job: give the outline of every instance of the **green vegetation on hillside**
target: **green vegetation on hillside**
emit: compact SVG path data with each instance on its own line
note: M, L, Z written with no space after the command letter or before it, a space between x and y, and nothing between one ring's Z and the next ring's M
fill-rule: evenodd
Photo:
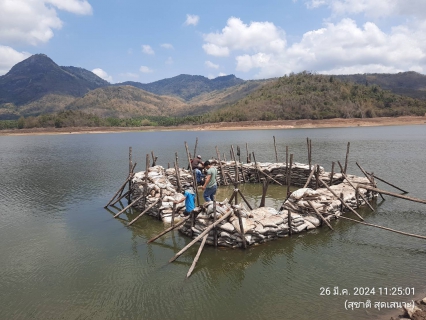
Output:
M321 119L340 118L356 118L389 117L407 115L424 115L426 111L426 101L400 96L384 90L375 85L370 86L341 81L332 76L319 75L304 72L282 77L265 85L234 104L204 116L204 122L238 121L257 120Z

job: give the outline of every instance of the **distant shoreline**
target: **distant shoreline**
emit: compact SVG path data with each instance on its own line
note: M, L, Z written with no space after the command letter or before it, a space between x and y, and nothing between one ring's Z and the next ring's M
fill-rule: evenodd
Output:
M161 126L149 127L79 127L57 128L44 128L22 129L0 130L0 135L44 135L67 134L111 133L132 132L178 131L205 131L228 130L252 130L285 129L322 128L355 127L384 126L409 125L426 125L426 116L405 116L403 117L391 117L369 118L359 119L361 118L345 119L341 118L318 120L302 119L304 120L285 120L263 121L222 122L220 123L210 123L202 125L186 125L165 127Z

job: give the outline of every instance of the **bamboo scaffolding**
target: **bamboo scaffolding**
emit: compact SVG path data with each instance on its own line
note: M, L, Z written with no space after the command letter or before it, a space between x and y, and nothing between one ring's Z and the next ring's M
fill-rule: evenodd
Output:
M173 225L170 227L166 229L159 234L152 238L146 243L150 243L156 240L167 233L177 228L186 222L190 217L191 216L186 216L188 217L183 218L183 220L182 220L173 226Z

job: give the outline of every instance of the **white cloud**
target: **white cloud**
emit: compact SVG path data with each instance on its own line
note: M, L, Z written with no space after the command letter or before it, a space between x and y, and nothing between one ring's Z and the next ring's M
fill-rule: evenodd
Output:
M139 72L146 73L152 73L153 71L153 70L146 66L141 66L139 70L141 71Z
M174 49L173 45L168 43L164 43L160 45L162 46L160 47L167 49Z
M419 18L426 17L426 2L423 0L409 0L411 1L403 0L310 0L306 2L307 7L311 9L317 8L321 6L326 6L332 10L333 14L337 15L354 14L364 14L370 17L387 17L396 15L401 16L411 16Z
M188 25L192 25L196 26L198 24L199 20L199 16L195 15L193 15L187 14L186 17L187 17L185 23L185 25L190 26Z
M268 78L305 70L323 73L330 73L339 74L344 73L395 72L411 70L426 73L426 22L409 25L403 25L392 28L390 32L385 32L374 23L368 22L361 26L351 19L345 18L336 23L326 23L323 28L307 32L299 40L287 47L284 33L270 22L252 22L248 25L242 23L240 19L230 18L225 28L219 33L213 33L203 36L206 43L203 47L206 53L219 56L220 50L229 55L236 51L236 70L243 72L256 72L255 78ZM217 51L211 50L214 46Z
M228 74L220 72L218 76L219 77L225 76Z
M205 65L209 68L218 69L219 67L219 65L217 64L215 64L210 61L205 61Z
M146 54L152 55L156 54L155 53L151 46L149 45L142 45L142 52Z
M0 75L4 75L5 74L16 64L29 57L32 54L30 54L26 52L19 52L10 47L0 45Z
M227 56L231 50L259 51L278 52L282 51L286 47L285 33L271 22L251 22L250 25L245 24L238 18L232 17L228 19L227 24L220 33L211 33L204 35L204 41L208 43L202 46L206 53L215 56Z
M4 44L25 44L36 45L47 42L52 38L54 34L53 30L62 28L63 23L59 18L56 10L62 10L77 14L92 14L92 9L88 1L66 0L0 0L0 41Z
M170 65L174 63L173 59L171 58L173 57L167 57L169 58L165 61L165 65L166 64Z
M101 78L111 83L113 82L112 76L108 75L103 69L99 68L96 68L92 70L92 72Z

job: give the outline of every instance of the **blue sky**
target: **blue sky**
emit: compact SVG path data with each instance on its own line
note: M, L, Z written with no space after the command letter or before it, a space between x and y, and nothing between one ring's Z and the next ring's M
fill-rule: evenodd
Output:
M35 53L45 53L61 66L78 66L92 71L110 82L135 81L146 83L183 74L201 75L212 78L222 75L233 74L244 79L254 79L276 77L292 72L309 71L328 74L372 73L393 73L411 70L426 74L426 0L266 0L262 1L238 0L195 1L89 0L0 0L0 75L6 73L16 63Z

